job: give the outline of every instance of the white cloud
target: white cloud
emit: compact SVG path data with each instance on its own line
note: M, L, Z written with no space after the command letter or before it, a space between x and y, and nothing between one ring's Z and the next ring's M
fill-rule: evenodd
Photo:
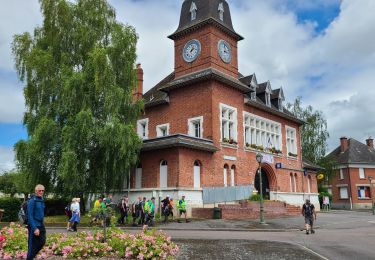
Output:
M8 171L15 168L13 148L6 147L0 146L0 173L5 172L3 171Z
M3 2L0 9L0 70L3 69L9 70L13 69L13 59L11 53L11 43L15 34L19 34L27 31L32 32L36 25L41 25L41 21L42 21L39 9L39 5L38 0L12 0L5 3Z
M0 78L0 123L22 123L23 114L25 110L25 106L22 87L15 84L11 81L7 81L7 79L3 77L2 81Z

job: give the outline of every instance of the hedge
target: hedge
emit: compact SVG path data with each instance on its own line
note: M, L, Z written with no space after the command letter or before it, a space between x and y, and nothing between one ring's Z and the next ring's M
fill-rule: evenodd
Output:
M18 219L18 212L20 208L20 206L23 200L18 198L10 197L2 197L4 198L0 198L0 209L3 209L4 211L3 217L2 217L1 221L4 222L17 221Z
M18 219L18 213L21 205L23 201L23 199L16 198L12 197L2 197L4 198L0 198L0 209L4 209L4 213L2 218L1 220L2 222L6 222L17 221ZM62 215L65 214L64 211L65 206L68 204L69 200L65 199L46 199L45 202L46 209L45 210L45 215L48 216Z

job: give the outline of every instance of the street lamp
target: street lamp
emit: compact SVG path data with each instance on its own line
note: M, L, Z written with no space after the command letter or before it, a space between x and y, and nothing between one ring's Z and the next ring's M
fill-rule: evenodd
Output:
M375 209L374 205L375 207L374 200L374 196L375 194L373 194L372 183L372 176L368 176L368 178L370 185L370 191L372 202L372 206L371 204L372 208L372 212L374 216L375 214Z
M265 224L264 217L264 211L263 194L262 179L261 162L262 164L263 155L261 153L257 153L256 155L256 159L259 165L259 175L260 193L260 224Z

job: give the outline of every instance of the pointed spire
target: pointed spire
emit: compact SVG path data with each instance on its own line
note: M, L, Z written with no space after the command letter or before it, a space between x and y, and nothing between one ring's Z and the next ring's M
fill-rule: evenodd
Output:
M224 7L222 2L221 3L220 2L218 7L219 17L222 22L223 20L224 22Z
M196 19L197 6L196 6L195 2L192 2L191 7L190 5L191 20L192 21Z

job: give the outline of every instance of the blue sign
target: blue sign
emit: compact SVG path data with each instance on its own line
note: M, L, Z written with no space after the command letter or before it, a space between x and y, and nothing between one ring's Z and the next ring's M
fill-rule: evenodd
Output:
M276 163L275 166L276 169L281 169L282 167L282 163Z

